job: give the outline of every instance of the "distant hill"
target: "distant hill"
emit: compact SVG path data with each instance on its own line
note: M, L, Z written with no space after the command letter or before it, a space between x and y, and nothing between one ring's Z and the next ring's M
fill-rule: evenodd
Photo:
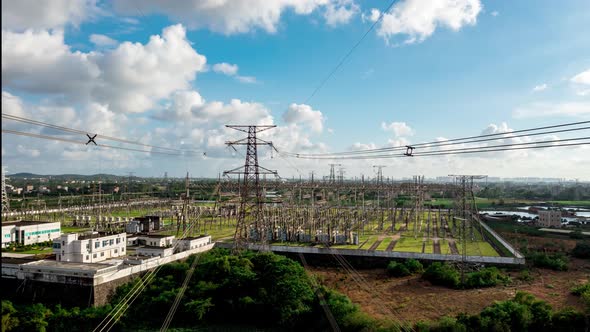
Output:
M109 174L98 174L90 175L70 174L48 175L35 174L33 173L14 173L6 176L12 179L28 179L43 178L59 180L85 180L89 181L101 179L105 181L122 180L126 180L129 178L126 176L120 176ZM140 178L138 177L131 177L134 178Z

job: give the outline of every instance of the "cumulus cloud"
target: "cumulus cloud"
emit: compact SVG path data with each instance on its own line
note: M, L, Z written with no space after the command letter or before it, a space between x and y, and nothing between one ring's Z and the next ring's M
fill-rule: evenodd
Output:
M499 13L498 11L493 11L489 14L491 14L491 16L496 17L500 14Z
M543 84L535 86L532 90L534 92L538 92L546 90L548 87L549 86L545 83L543 83Z
M384 131L388 131L393 132L396 137L405 136L412 136L414 133L413 129L406 124L405 122L393 122L389 124L382 122L381 127Z
M526 106L516 108L513 112L513 117L518 118L554 117L561 117L565 116L576 117L585 117L590 115L590 103L586 102L563 102L561 103L536 103Z
M331 2L326 5L326 9L324 13L324 17L327 24L331 26L335 26L348 23L356 14L360 11L359 6L352 1L348 0L342 0L335 3Z
M91 34L90 37L90 41L97 46L102 47L108 47L115 46L119 43L116 40L109 37L105 35L99 34Z
M83 53L78 51L72 52L64 42L63 31L37 31L27 30L21 33L2 30L2 74L3 86L20 89L28 92L58 95L72 101L89 100L109 105L110 109L120 112L143 112L154 107L160 99L168 97L175 91L188 88L191 81L196 78L196 73L205 69L206 58L195 51L186 38L185 29L180 25L173 25L163 29L162 35L153 35L145 45L140 43L123 42L113 49L102 52Z
M348 22L357 10L352 0L238 0L226 1L192 0L173 2L162 0L146 0L141 2L141 8L144 13L161 13L175 21L183 23L190 29L206 28L213 31L229 35L249 32L255 30L261 30L271 33L276 32L282 14L287 10L291 10L298 15L308 15L320 8L325 8L325 18L328 24L339 24ZM135 0L116 0L114 4L115 11L120 14L131 15L137 15L137 5Z
M214 65L213 64L213 69L215 72L224 74L230 76L236 75L238 71L238 65L226 63L224 62L222 63L218 63Z
M213 69L214 71L225 75L235 77L236 80L242 83L246 83L250 84L257 83L256 77L250 76L244 76L238 75L239 66L235 64L231 64L223 62L223 63L214 64Z
M47 1L25 0L7 0L2 2L2 28L15 30L38 29L49 29L60 28L68 24L78 26L80 23L96 14L100 13L99 9L96 5L96 0L55 0Z
M311 106L304 104L296 104L294 103L289 106L289 108L283 115L283 120L288 124L295 124L306 125L310 127L314 132L321 133L323 130L324 117L322 113L318 111L313 110Z
M383 18L377 30L377 34L389 41L393 37L397 35L402 35L406 36L404 43L409 44L423 41L432 35L438 27L446 27L456 31L460 30L464 25L475 25L479 14L483 8L480 0L447 0L433 1L411 0L404 0L399 2L387 13L383 13ZM379 17L380 12L374 8L371 12L370 19L376 21Z

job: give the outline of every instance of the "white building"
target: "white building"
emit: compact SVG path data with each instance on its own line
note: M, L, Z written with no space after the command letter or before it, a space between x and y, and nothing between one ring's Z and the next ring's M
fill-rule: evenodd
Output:
M539 225L543 227L561 227L561 211L553 210L539 210Z
M165 257L170 256L175 253L174 252L174 248L170 247L169 247L144 246L146 247L141 247L136 249L136 254L140 256L149 256L153 257L156 256Z
M163 235L149 234L144 235L138 235L138 244L149 246L158 247L170 247L174 244L175 236L173 235Z
M178 239L177 251L185 251L205 246L211 243L211 236L200 236L198 237L189 237L179 240Z
M2 248L6 247L10 243L15 242L23 245L27 245L51 241L57 238L61 235L61 226L60 222L49 222L27 221L20 221L18 222L2 223Z
M117 257L126 256L126 233L113 234L111 233L101 233L96 232L85 234L64 234L59 239L54 240L53 251L56 255L56 260L59 261L85 263L94 263Z

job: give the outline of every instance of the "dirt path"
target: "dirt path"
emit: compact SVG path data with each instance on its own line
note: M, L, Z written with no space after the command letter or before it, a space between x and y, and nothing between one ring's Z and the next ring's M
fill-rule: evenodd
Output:
M383 240L378 240L374 242L368 250L371 251L372 251L376 250L379 245L380 245Z
M397 240L392 240L386 249L386 251L393 251L394 248L397 242Z
M441 250L439 240L434 240L433 245L433 250L434 254L441 254Z

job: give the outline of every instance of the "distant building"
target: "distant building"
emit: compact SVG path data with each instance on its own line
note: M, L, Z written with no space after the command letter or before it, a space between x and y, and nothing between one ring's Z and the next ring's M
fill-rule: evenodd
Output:
M201 236L197 237L187 237L183 239L179 240L178 239L177 251L185 251L205 246L211 243L211 236Z
M94 263L117 257L126 256L126 233L117 233L119 234L94 232L85 234L64 234L53 242L53 251L56 255L56 260L66 262L90 263Z
M136 254L140 256L149 256L153 257L156 256L165 257L170 256L174 254L174 248L170 247L144 246L146 247L141 247L137 249L136 250Z
M546 227L561 227L561 211L553 210L540 210L538 211L539 215L539 226Z
M143 232L146 233L159 230L161 226L161 217L157 216L146 216L142 217L136 217L132 220L126 225L126 233L139 233Z
M15 242L23 245L27 245L51 241L61 235L61 226L60 222L21 221L20 221L19 222L3 223L2 226L2 248L6 247L11 243Z

